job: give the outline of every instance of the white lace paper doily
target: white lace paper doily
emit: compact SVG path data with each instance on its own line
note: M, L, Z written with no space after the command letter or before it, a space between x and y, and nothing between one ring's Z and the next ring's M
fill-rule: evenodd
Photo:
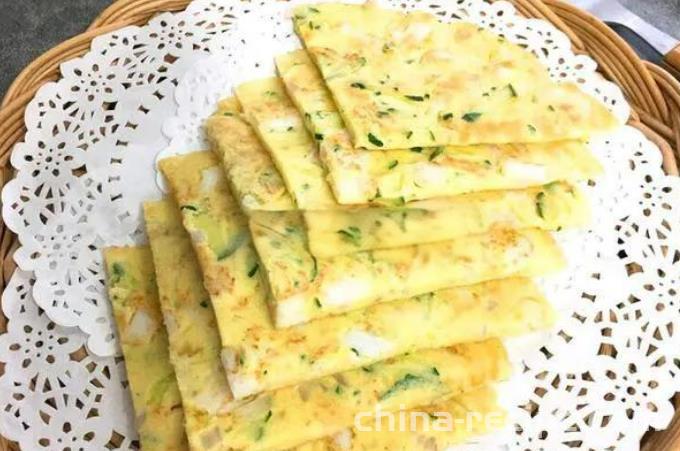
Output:
M61 449L66 447L92 449L133 446L135 434L119 358L107 357L116 350L110 313L103 288L100 247L142 241L139 201L161 193L153 184L154 158L206 147L199 125L213 110L215 102L239 82L273 74L273 55L298 47L288 15L292 5L303 1L246 3L235 0L197 1L185 13L161 15L146 27L125 29L97 39L88 55L64 66L64 79L42 89L27 111L28 136L11 157L19 175L3 192L3 215L9 227L18 233L22 246L15 257L20 267L4 295L3 308L10 321L8 333L0 337L0 355L8 355L4 376L0 377L1 434L20 442L24 449ZM491 442L509 444L512 448L553 451L580 444L581 449L637 449L641 435L650 427L665 428L672 415L671 396L680 389L680 378L675 362L680 358L679 319L680 244L677 232L679 180L662 174L660 151L639 132L626 126L616 135L591 144L607 171L589 190L595 213L592 230L557 234L570 260L570 270L542 282L546 293L562 313L556 330L508 343L517 374L501 392L519 432L482 442L481 449L491 449ZM518 17L511 5L500 1L491 5L478 0L440 2L409 0L381 2L391 7L430 10L446 20L467 19L525 46L542 60L556 79L571 80L606 103L623 122L630 111L619 89L597 76L593 60L572 54L567 37L546 22ZM93 355L77 363L69 355L86 344ZM533 406L532 415L516 406Z
M246 2L201 0L193 3L183 13L159 15L145 27L129 27L94 39L89 53L60 66L63 78L40 89L25 113L27 131L25 141L15 146L10 162L18 172L2 191L3 217L8 227L18 235L21 246L13 257L22 270L33 272L35 279L33 294L36 302L56 324L78 328L87 335L87 347L93 353L104 357L116 353L115 329L103 282L102 246L136 243L142 239L140 201L160 196L153 177L155 155L168 144L162 133L162 123L175 113L174 91L181 77L197 60L215 51L222 51L230 40L229 32L237 18L249 16L254 5Z

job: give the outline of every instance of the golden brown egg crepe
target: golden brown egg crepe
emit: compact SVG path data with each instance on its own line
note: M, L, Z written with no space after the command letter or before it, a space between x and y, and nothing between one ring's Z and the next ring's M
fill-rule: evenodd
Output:
M108 282L125 354L127 370L139 423L140 438L145 448L165 451L190 449L184 431L184 417L191 450L259 449L261 444L275 446L305 441L309 436L302 427L275 437L256 439L263 424L256 406L264 402L259 398L241 404L234 403L221 367L219 352L219 338L211 309L202 304L207 294L201 289L199 268L194 256L190 241L182 227L175 205L169 202L154 202L146 205L145 212L156 263L160 296L160 305L155 285L154 268L148 247L106 249ZM423 408L417 408L418 412L445 412L462 421L469 417L469 413L494 415L503 420L493 389L482 387ZM488 431L488 424L477 421L468 429L457 427L445 432L424 430L421 422L416 432L404 434L410 440L436 439L449 444L459 442L472 435ZM349 435L354 450L366 443L389 445L394 442L394 433L354 431ZM266 395L271 401L269 406L298 406L300 387ZM300 449L337 450L335 441L328 438L307 444ZM304 407L323 412L324 397L311 395L306 399ZM272 415L265 423L286 423L291 415L281 411L281 417ZM373 372L384 375L397 368L389 365L370 367ZM498 343L468 348L477 352L497 349ZM425 360L424 372L445 361ZM215 429L236 427L236 433L215 433ZM336 433L339 429L338 423L331 420L329 430ZM378 384L377 390L389 390L391 386ZM163 317L168 328L168 335L163 327ZM294 417L289 424L294 427L297 423Z
M265 393L239 401L233 401L224 373L217 344L220 340L215 321L208 313L212 310L205 303L206 292L200 293L201 276L189 236L184 229L175 204L166 201L147 204L145 208L147 227L158 275L159 290L170 337L170 355L176 370L186 412L188 436L194 449L220 450L225 449L284 449L309 440L334 434L353 424L353 414L380 405L385 411L431 404L441 398L460 394L507 375L508 365L503 348L497 340L415 353L354 370ZM479 395L480 408L486 409L493 398L486 392ZM439 404L456 410L456 404L447 401ZM248 278L244 273L236 278ZM203 348L202 343L212 344Z
M361 252L328 258L316 258L309 252L303 219L298 212L258 212L250 217L251 234L272 294L271 305L277 327L285 327L302 323L330 315L362 308L379 303L423 294L452 287L468 285L501 278L517 276L528 277L547 274L564 268L564 261L560 250L548 232L536 229L513 230L507 229L494 229L485 234L460 237L454 240L389 249ZM359 247L364 238L364 231L354 226L336 231L347 243Z
M597 100L581 91L576 84L552 82L547 70L533 54L473 24L464 22L440 23L433 15L422 12L407 13L382 9L370 3L359 5L328 3L297 7L294 12L294 23L296 31L323 75L356 146L371 149L399 149L422 146L541 142L587 138L594 134L612 131L620 124Z
M512 336L550 326L554 317L551 307L532 283L523 279L512 279L479 286L434 293L426 299L406 299L394 305L328 318L322 322L311 323L294 328L274 329L270 323L267 307L268 292L262 267L248 238L229 257L219 259L220 251L225 245L206 246L205 237L222 235L223 242L234 242L232 236L247 235L247 228L235 216L238 209L229 196L224 177L218 172L212 184L204 183L197 174L214 174L211 168L220 166L209 153L196 153L164 160L161 164L182 210L185 225L192 236L210 295L222 337L223 357L231 386L237 398L362 366L407 352L494 337ZM392 326L399 311L408 311L413 322L396 334ZM441 328L441 321L448 322L451 328ZM431 334L421 335L424 330L433 330ZM430 316L431 311L439 311L437 316ZM500 303L494 301L502 298L506 302Z
M255 210L291 210L296 208L294 201L290 196L282 179L270 156L262 146L255 132L240 112L240 106L234 98L222 100L217 110L206 122L204 126L205 132L213 150L223 164L232 193L246 213Z
M316 258L326 258L378 249L386 249L456 239L468 235L474 235L498 229L510 228L514 229L539 228L545 230L560 230L565 228L586 226L590 219L588 200L581 191L569 184L556 182L547 185L519 190L492 191L466 194L453 197L413 202L402 207L384 208L363 208L329 211L303 211L310 251ZM348 240L341 230L357 230L362 240Z
M104 253L107 277L107 285L123 351L141 445L147 450L168 451L181 451L189 449L184 431L184 418L180 393L178 389L173 368L168 357L168 339L158 304L158 295L151 254L147 247L107 248Z
M305 51L301 50L277 57L277 69L291 99L305 119L305 123L310 133L318 138L319 159L327 171L327 179L339 203L350 204L397 202L456 195L470 192L527 188L562 180L573 182L593 178L601 173L601 167L583 142L572 141L532 144L420 147L414 145L404 149L369 152L354 147L336 106L319 72ZM296 170L292 165L281 170Z
M303 210L324 210L340 208L337 203L324 176L324 170L319 160L316 144L306 130L299 113L290 101L280 80L275 77L246 83L237 87L235 92L246 116L259 137L262 144L269 153L297 206Z

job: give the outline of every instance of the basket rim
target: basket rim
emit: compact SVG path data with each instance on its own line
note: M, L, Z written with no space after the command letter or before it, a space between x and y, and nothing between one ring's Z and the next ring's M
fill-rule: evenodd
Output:
M563 0L509 0L522 15L549 21L568 36L576 52L589 54L597 60L599 69L605 76L623 89L634 111L629 124L639 129L660 148L663 158L663 168L668 175L679 176L680 126L680 82L662 68L641 60L627 44L596 17ZM23 138L25 131L23 120L25 108L43 84L59 79L59 65L63 62L81 56L89 50L93 38L131 25L142 25L159 13L182 11L192 0L116 0L96 17L86 31L65 41L43 53L24 68L8 88L0 104L0 186L4 186L14 175L8 160L13 146ZM648 433L643 440L643 450L668 451L680 449L680 409L677 409L674 421L666 431ZM3 266L3 276L0 280L0 294L16 268L11 256L18 245L16 238L0 219L0 254ZM19 446L0 436L0 451L15 451ZM0 334L6 331L7 320L0 310ZM0 365L0 373L5 369Z

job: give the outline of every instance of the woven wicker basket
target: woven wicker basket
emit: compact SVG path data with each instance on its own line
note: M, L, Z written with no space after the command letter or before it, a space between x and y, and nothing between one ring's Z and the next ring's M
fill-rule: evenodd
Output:
M680 156L680 83L660 67L641 61L627 44L598 19L560 0L510 0L523 15L548 20L569 36L576 52L589 54L597 61L604 76L618 84L624 91L634 110L630 123L639 129L661 149L665 172L678 176ZM145 24L157 13L183 10L191 0L118 0L95 19L86 32L67 41L47 52L26 67L9 89L0 106L0 187L13 176L9 162L10 152L15 144L23 139L25 128L23 119L25 108L40 87L45 83L59 78L59 64L88 52L92 38L126 26ZM674 451L680 449L680 408L668 429L660 432L650 431L643 439L642 450L647 451ZM18 244L16 238L0 220L0 254L3 272L0 278L0 291L4 289L15 268L12 255ZM17 445L0 437L0 451L19 450ZM0 311L0 333L6 330L6 320ZM680 395L675 398L676 408L680 406ZM0 374L5 368L0 363Z

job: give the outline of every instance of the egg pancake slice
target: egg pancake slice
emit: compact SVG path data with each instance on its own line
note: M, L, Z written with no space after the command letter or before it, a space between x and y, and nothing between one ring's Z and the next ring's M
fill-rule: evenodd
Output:
M376 303L414 296L450 287L467 285L505 277L518 276L528 277L546 274L563 268L564 262L560 250L548 232L535 229L514 230L496 229L484 234L461 237L454 240L390 249L362 252L328 258L316 258L309 252L303 218L298 212L258 212L250 217L250 227L254 243L263 265L272 294L272 306L277 327L291 326L332 314L366 307ZM350 244L359 246L363 239L363 231L353 226L347 229L337 229L337 233Z
M342 397L333 390L324 396L315 392L312 387L293 387L250 399L240 404L233 403L221 366L218 347L219 336L209 310L202 303L200 275L190 241L182 227L176 206L169 202L153 202L144 206L157 271L160 302L156 291L151 254L147 248L114 248L106 251L108 284L120 331L136 411L140 420L141 441L145 449L188 450L183 419L186 415L186 429L192 450L256 449L288 447L318 436L324 429L335 435L343 426L326 413L325 403ZM468 411L495 414L499 409L490 388L474 388L507 375L507 363L500 343L491 341L448 349L447 353L430 353L421 359L373 366L360 371L369 374L363 381L387 378L365 388L405 400L432 399L448 389L417 378L419 374L432 374L432 368L442 368L446 364L463 364L467 369L442 378L441 384L452 383L450 392L458 396L417 410L421 412L445 412L455 418L466 419ZM377 445L390 443L391 433L361 432L355 431L350 434L356 444L368 439ZM315 421L313 435L308 434L302 424L309 416L296 417L294 409L309 409L321 419ZM355 380L352 372L317 382L323 386L338 387L338 381ZM333 440L323 439L307 444L320 450L335 449ZM458 429L445 433L446 442L464 440ZM417 429L417 437L425 438L442 436ZM264 422L258 406L271 408ZM481 357L479 370L472 369L475 354ZM354 398L365 405L367 396L355 393ZM269 426L281 434L265 438ZM486 431L474 425L467 435ZM339 408L345 419L353 413ZM297 428L290 431L285 430L286 423ZM162 323L164 317L167 328L167 336ZM330 421L327 427L318 421Z
M308 443L297 448L297 451L420 451L443 450L453 445L460 444L473 437L491 432L501 427L506 421L506 413L498 406L496 392L488 386L461 395L434 405L409 411L402 411L393 415L378 417L371 415L360 416L358 420L361 429L347 430L330 437Z
M587 201L580 191L565 183L552 183L542 187L534 187L521 190L486 192L409 203L398 207L379 206L337 210L312 210L304 212L310 249L315 257L328 257L361 251L447 240L468 234L476 234L498 227L522 228L535 227L550 230L584 225L589 217ZM222 108L206 122L206 132L213 144L213 148L225 167L232 192L240 201L242 209L249 213L259 210L289 210L293 203L286 192L276 167L248 124L239 116L237 108L226 115ZM361 229L363 237L360 243L350 243L337 230Z
M502 345L494 340L422 352L381 362L359 369L265 393L233 403L222 369L219 352L214 346L203 351L201 343L214 343L220 338L214 322L205 316L206 307L183 288L184 281L178 284L177 277L187 277L186 282L200 286L199 265L193 252L190 238L183 228L175 206L167 201L146 204L145 211L149 235L159 278L159 289L170 336L171 355L185 403L188 436L194 449L283 449L314 439L332 435L353 424L353 414L379 406L386 411L431 404L435 401L475 389L507 375L508 365ZM196 354L186 352L193 346ZM182 268L188 271L180 275Z
M590 219L589 201L580 190L567 183L555 182L547 185L519 190L491 191L461 195L453 197L413 202L402 207L386 208L357 208L349 210L323 211L303 211L311 254L319 258L326 258L363 251L398 247L449 240L502 228L522 229L535 227L545 230L559 230L570 227L581 227L587 225ZM356 232L361 240L348 240L342 230Z
M253 333L243 342L239 356L246 364L278 375L277 382L289 384L371 364L375 362L409 352L492 338L511 337L549 328L554 322L556 316L551 306L529 279L509 278L471 286L442 290L411 298L377 304L368 308L327 317L289 328Z
M377 419L373 416L361 417L357 420L362 428L361 433L356 429L338 434L334 437L316 441L299 447L298 451L419 451L444 450L453 445L460 444L472 437L484 434L502 427L506 420L506 413L497 405L496 394L492 388L486 387L429 407L415 410L417 417L411 412L403 412L390 416L381 417ZM446 426L447 418L451 419L452 427Z
M199 152L191 154L160 160L159 165L169 184L181 211L184 225L191 237L204 277L204 284L211 300L220 333L224 363L231 389L237 399L274 387L252 374L256 369L238 361L238 352L243 340L255 331L272 329L267 301L267 290L259 273L259 261L252 247L246 220L229 191L222 168L212 152ZM235 274L247 274L236 279ZM277 375L268 375L271 379Z
M123 351L141 445L147 450L170 451L189 450L184 430L184 417L182 409L182 401L168 355L168 338L158 306L158 295L151 254L147 247L109 248L104 251L108 289Z
M587 138L594 134L612 131L620 124L604 106L573 83L555 83L542 63L531 53L512 43L471 23L459 22L444 25L429 13L386 10L369 3L360 5L329 3L295 8L294 19L296 32L320 70L357 147L372 149L397 149L417 146L462 145L488 143L544 142Z
M575 181L593 178L601 173L601 166L582 142L574 141L534 144L483 145L462 147L419 147L414 144L405 149L368 152L354 147L334 102L319 72L305 51L298 51L277 57L277 68L290 97L304 117L309 132L318 137L319 158L329 173L327 178L339 204L358 204L390 200L404 201L454 195L478 191L526 188L559 180Z
M223 359L230 385L237 398L358 367L418 349L447 346L464 342L516 335L550 326L553 316L551 308L529 280L511 279L480 286L433 293L426 303L419 299L402 300L391 308L386 306L341 316L331 317L294 328L274 329L268 320L266 281L252 245L244 241L238 251L219 261L215 252L205 248L202 237L217 233L210 230L225 230L224 241L231 242L229 235L239 236L248 231L244 224L232 227L230 215L225 207L215 208L218 204L235 204L229 197L224 177L218 177L207 191L190 192L193 185L186 183L194 178L194 174L210 173L209 167L220 167L208 153L197 153L161 161L161 166L181 206L184 222L194 242L213 304L222 339ZM408 311L413 321L401 334L395 334L392 325L400 310ZM470 318L478 318L478 327L471 327ZM429 315L434 310L438 311L438 317ZM504 299L503 303L496 303L494 299ZM194 180L195 184L202 185L202 181ZM440 327L442 320L448 327ZM422 335L426 329L432 333Z
M198 413L213 415L230 411L235 405L234 398L231 394L220 358L222 346L210 298L203 285L203 278L189 237L182 225L181 218L177 205L170 201L157 201L144 204L144 214L147 232L155 266L161 307L170 342L170 359L174 365L189 425Z
M289 191L300 209L336 209L338 205L324 177L324 170L319 160L316 143L306 130L299 112L290 101L281 82L277 77L242 84L235 89L236 95L246 115L268 151L285 182Z
M232 193L240 203L242 209L247 212L254 210L291 210L295 208L295 204L288 192L284 183L269 154L263 149L255 132L240 113L240 106L235 99L228 99L221 102L216 112L205 123L204 130L213 150L218 156L224 166Z

